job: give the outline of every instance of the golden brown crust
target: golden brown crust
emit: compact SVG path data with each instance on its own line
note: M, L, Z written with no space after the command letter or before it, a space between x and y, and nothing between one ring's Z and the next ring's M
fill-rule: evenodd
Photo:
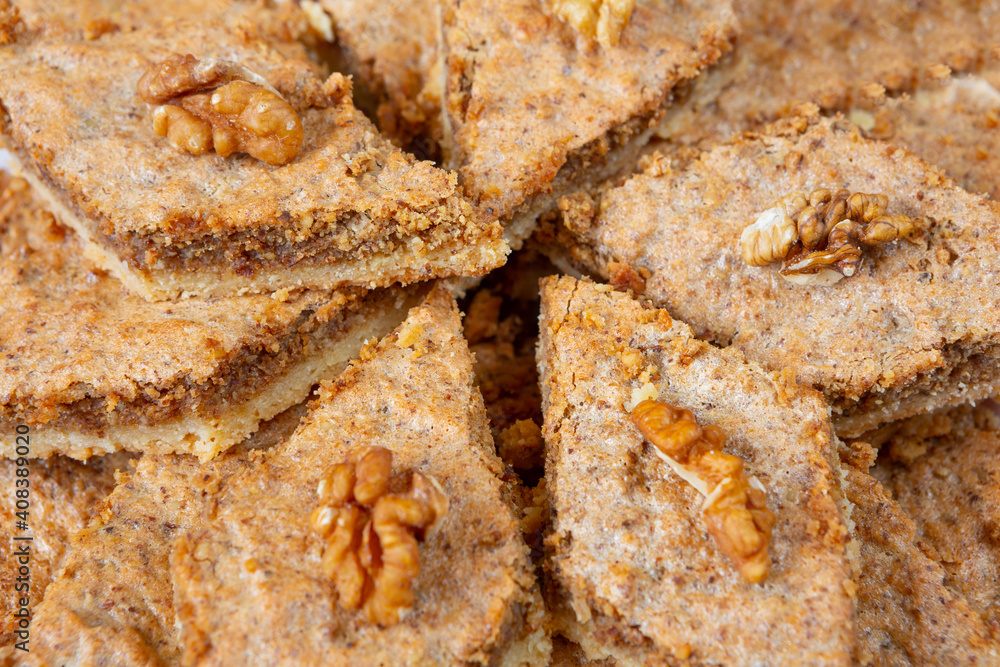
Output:
M0 603L0 645L15 644L18 621L11 616L18 608L18 599L23 596L30 600L30 609L36 609L53 577L62 565L71 537L88 524L97 506L115 488L115 470L127 471L132 455L121 453L91 459L84 463L61 457L54 457L45 461L31 460L27 463L28 477L18 477L16 460L0 460L0 489L5 490L0 497L0 521L6 528L4 539L0 540L0 589L10 592ZM14 494L17 480L27 481L30 497L27 523L31 530L15 530L17 509ZM17 549L27 546L29 554L30 587L27 592L14 592L17 581L18 563L14 555ZM31 537L30 541L16 541L9 538L14 536Z
M350 102L349 81L335 74L324 83L306 61L286 59L253 31L235 32L222 24L186 22L159 28L109 34L88 43L68 38L24 39L4 51L0 60L0 98L6 110L5 139L19 159L68 210L68 221L102 249L122 261L108 264L149 298L172 298L182 293L227 295L237 290L260 291L300 286L329 287L351 284L371 287L453 274L479 275L501 264L507 251L499 227L458 194L455 176L395 149ZM279 168L245 156L192 155L176 150L152 132L151 112L136 92L136 81L151 66L173 52L235 61L268 80L298 111L306 135L299 158ZM103 103L94 110L95 96Z
M563 257L602 275L609 275L612 263L622 263L645 275L643 295L715 341L735 346L768 369L788 369L801 383L821 389L833 406L838 434L856 436L887 421L989 395L999 390L1000 324L995 309L982 305L998 281L992 222L1000 213L1000 206L961 190L939 172L903 149L862 139L847 122L822 120L807 108L804 115L776 124L768 133L738 136L730 143L703 153L684 170L674 172L664 160L652 161L645 172L604 193L595 216L568 216L550 236L552 246L567 246ZM777 266L748 267L740 255L740 233L757 215L786 193L830 186L891 194L895 211L921 220L915 237L871 251L857 274L832 286L810 287L790 284L779 276Z
M308 664L396 664L400 659L437 664L502 663L515 648L525 653L515 664L546 664L548 649L538 619L541 601L517 522L501 499L501 462L494 455L482 402L472 383L472 360L461 334L457 308L449 293L439 288L395 331L336 380L325 385L309 417L289 441L225 487L212 505L213 528L193 531L179 543L171 562L186 663L230 665L251 653L258 662ZM382 445L394 453L394 465L434 475L451 501L441 526L420 547L420 571L413 583L414 606L402 623L383 629L338 606L332 584L319 568L323 541L308 526L321 476L358 443Z
M858 642L855 659L862 665L923 665L990 664L1000 658L1000 646L991 630L955 583L934 552L927 554L912 520L875 479L862 470L846 466L845 491L854 508L851 517L855 524L854 536L858 544L858 572L855 577L857 588L855 599L858 617Z
M614 153L631 142L646 143L650 123L659 117L676 84L692 78L728 50L734 30L729 2L687 2L682 5L654 0L639 2L618 46L604 50L555 16L548 14L540 0L507 0L492 3L450 0L444 4L443 43L445 50L444 145L447 165L460 170L465 192L504 219L531 210L537 198L550 191L566 188L565 180L593 178L608 168Z
M304 406L294 407L263 426L259 432L238 447L204 464L189 456L143 457L131 474L123 475L88 527L74 536L60 576L50 587L32 623L32 655L40 664L177 664L180 653L174 619L172 584L169 575L169 556L177 536L206 526L205 506L227 478L246 468L259 454L258 449L270 448L291 434L304 412Z
M216 423L243 402L253 401L301 365L317 368L275 400L278 404L264 419L303 399L315 377L331 377L339 360L326 345L327 337L347 334L376 312L392 312L398 297L390 292L361 299L359 293L297 292L282 300L264 296L247 296L216 300L190 299L175 303L149 303L131 293L83 256L80 239L42 208L25 182L0 171L0 285L5 295L0 304L0 357L10 360L0 368L0 431L11 434L19 422L60 434L85 434L108 443L104 450L121 447L105 432L116 428L141 430L184 418ZM189 442L181 431L159 444L140 436L125 445L140 451L153 448L213 454L246 436L254 427L248 423L242 433L220 436L219 442ZM101 445L81 446L41 434L34 456L47 456L55 450L84 458ZM4 454L13 453L13 439L3 438Z
M629 664L688 655L695 665L796 661L847 665L854 641L853 609L846 587L851 577L845 551L847 531L838 504L841 500L834 437L821 396L764 372L733 349L719 350L692 338L688 327L609 288L569 278L544 279L539 354L547 446L546 481L554 515L549 568L572 610L555 623L576 642L579 628L588 629L591 658L604 651ZM773 568L766 583L750 586L709 539L699 521L702 498L648 451L629 416L627 405L649 393L694 411L702 422L720 427L729 434L728 449L746 460L746 472L761 481L776 517L771 544Z

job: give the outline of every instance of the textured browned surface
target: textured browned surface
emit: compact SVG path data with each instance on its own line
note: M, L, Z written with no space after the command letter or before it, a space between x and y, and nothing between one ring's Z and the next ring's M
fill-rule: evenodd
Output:
M993 231L1000 206L961 190L935 169L897 147L863 140L850 124L810 116L777 123L770 133L744 136L701 155L686 168L675 173L662 161L653 161L643 173L604 194L596 214L568 212L554 244L567 246L571 261L607 277L615 261L644 275L644 295L692 326L696 333L735 346L768 369L786 369L802 383L821 389L832 404L838 433L854 436L887 421L989 395L997 389L1000 330L995 286L1000 279L996 258L1000 239ZM742 260L739 242L741 230L784 194L821 187L888 194L890 211L921 219L915 238L868 251L858 274L831 287L810 287L791 284L778 275L779 265L751 268Z
M878 85L891 95L910 90L933 77L928 69L943 65L958 71L974 70L997 54L991 52L1000 42L995 26L1000 19L1000 4L994 0L958 3L942 0L915 3L907 0L780 0L776 1L736 0L733 5L742 31L733 55L711 71L685 103L669 111L662 134L677 144L688 145L727 139L731 133L752 129L791 110L798 103L811 101L825 110L844 110L856 103L866 103L872 93L879 95Z
M876 480L865 472L845 465L846 472L845 489L848 498L855 506L852 514L859 551L856 602L858 618L858 644L855 655L861 664L880 665L922 665L993 664L1000 657L999 648L988 626L967 600L933 552L927 553L913 522Z
M42 208L24 181L0 172L0 312L0 421L9 432L17 422L96 433L104 426L154 424L182 412L210 417L226 410L230 400L252 398L277 373L315 353L321 335L339 330L351 312L358 310L357 295L304 291L283 302L266 295L151 303L127 292L121 284L81 256L81 240Z
M670 318L665 311L645 308L628 296L569 278L543 280L539 355L547 445L546 480L554 516L549 567L578 622L595 617L595 642L632 659L668 660L689 645L694 664L813 663L848 664L854 641L853 605L847 591L851 575L845 551L847 531L837 504L841 497L833 432L820 396L764 372L733 348L719 350L692 338L687 326ZM772 571L763 585L749 585L709 538L700 519L702 498L650 452L624 406L651 365L659 399L694 411L701 423L719 426L730 436L725 450L744 458L747 473L760 479L777 520L771 541Z
M204 507L227 479L247 467L260 454L256 450L273 446L291 433L304 413L304 406L296 406L263 425L260 431L236 448L204 464L187 455L142 458L133 473L124 477L97 513L92 523L73 537L63 572L50 587L32 623L31 655L38 664L149 665L176 664L180 654L174 619L169 561L175 539L186 532L199 530L205 526Z
M692 78L727 51L734 27L729 3L701 0L681 4L657 0L640 0L617 48L603 49L576 33L575 29L547 13L539 0L504 0L497 2L450 0L444 4L445 84L445 150L448 165L460 171L466 193L505 219L536 196L547 191L567 163L579 176L600 169L603 155L646 128L670 99L671 91L681 82Z
M1000 67L995 66L972 75L953 78L939 85L916 91L910 96L889 101L869 114L870 120L862 125L867 136L892 142L910 149L930 163L938 166L967 190L986 194L995 200L1000 199ZM850 117L858 122L856 112Z
M916 525L917 536L936 556L944 568L946 584L967 599L970 607L983 617L989 628L1000 637L1000 548L997 543L1000 529L1000 433L994 420L984 419L973 411L964 410L942 415L944 427L932 435L921 433L908 436L902 431L883 445L880 461L872 471Z
M336 74L328 81L334 102L325 108L316 69L302 60L287 60L250 28L240 31L207 22L170 24L166 27L110 34L86 43L67 38L26 37L0 54L0 98L9 115L4 137L21 158L76 213L95 240L124 260L132 271L166 280L180 267L234 278L276 274L269 286L281 288L280 271L287 267L361 267L356 263L392 254L394 261L351 280L371 286L431 277L441 273L479 274L500 264L506 252L497 223L491 223L457 193L456 177L395 149L351 103L349 93L337 99L346 82ZM294 103L303 123L305 138L300 155L288 165L275 168L247 156L192 155L176 150L151 130L150 112L135 91L139 75L172 52L235 60L264 77ZM431 268L431 260L447 265Z
M61 566L72 535L83 529L91 519L95 508L115 487L115 470L129 471L130 455L122 453L93 458L84 463L61 457L54 457L45 461L29 460L27 477L18 477L16 460L0 459L0 523L4 528L4 535L0 542L0 589L7 593L0 601L0 645L14 644L17 621L10 616L18 609L18 599L23 596L30 600L30 609L36 609L46 589ZM15 486L15 481L27 479L30 494L27 524L31 528L26 531L16 530L17 512L15 490L24 486ZM27 593L14 591L18 575L18 564L13 554L27 544L29 551L30 587ZM14 541L14 536L34 538L29 541Z
M179 544L172 560L185 660L189 663L231 665L250 658L262 663L358 665L395 663L403 654L416 663L455 664L501 660L511 644L538 630L541 601L517 522L501 498L501 462L495 456L480 395L473 387L472 360L461 334L457 307L449 294L440 288L420 307L412 310L404 324L332 383L325 384L313 411L294 436L283 446L225 486L210 509L212 528L190 531L190 537ZM420 546L420 571L414 582L415 606L400 624L383 629L338 606L332 583L321 571L322 540L309 528L308 515L317 503L316 486L331 466L358 445L381 445L393 452L395 465L434 475L450 498L450 508L437 532ZM531 664L545 664L547 651L532 656Z
M436 142L440 140L440 72L435 70L438 63L437 41L439 12L436 0L322 0L322 6L333 16L339 46L351 70L375 99L375 111L380 129L401 146L412 146L432 155L436 153Z

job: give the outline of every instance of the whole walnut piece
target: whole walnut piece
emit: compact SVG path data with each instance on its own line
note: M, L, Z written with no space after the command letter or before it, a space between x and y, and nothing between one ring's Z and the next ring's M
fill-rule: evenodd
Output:
M709 533L713 537L722 553L732 561L747 581L758 584L767 578L770 567L769 544L775 520L774 514L767 508L764 490L756 478L749 478L744 474L742 458L721 452L726 435L714 426L700 426L691 412L655 400L644 400L633 408L631 415L635 424L665 462L705 497L702 509L702 518Z
M807 285L831 285L855 274L862 261L862 248L885 244L910 235L916 227L909 216L887 214L888 198L882 194L852 193L844 188L834 193L826 188L818 188L807 197L801 192L792 193L780 199L742 231L741 246L744 261L753 266L761 266L784 260L780 275L790 282Z
M403 475L392 475L392 453L383 447L373 446L355 450L320 482L318 490L319 504L310 517L311 528L327 541L320 567L333 582L340 605L349 610L363 609L369 622L385 626L395 625L414 604L412 583L419 572L419 545L447 512L449 501L438 483L429 475L413 471L409 477L409 489L404 492L390 492L401 484Z
M274 166L288 164L299 154L304 138L301 122L295 110L263 78L237 63L214 58L199 60L190 55L175 54L148 69L139 80L137 87L140 95L148 104L153 105L154 132L166 137L175 148L198 156L213 149L224 158L235 152L243 152Z
M629 21L635 6L635 0L553 0L552 9L561 19L572 26L580 33L591 39L596 39L602 47L612 47L619 43L621 35Z

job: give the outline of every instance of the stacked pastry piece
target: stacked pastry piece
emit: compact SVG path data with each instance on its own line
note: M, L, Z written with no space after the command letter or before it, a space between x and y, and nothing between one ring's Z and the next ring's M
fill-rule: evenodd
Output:
M13 457L18 429L31 433L32 505L31 651L2 654L30 664L992 664L1000 660L994 533L996 417L981 402L1000 390L996 182L998 7L995 3L705 2L543 0L371 2L0 2L0 137L21 177L0 177L0 453ZM10 595L0 630L10 648L20 639ZM4 586L17 580L11 542L2 544ZM14 498L4 498L0 517L15 526ZM5 460L1 475L13 490L17 464Z

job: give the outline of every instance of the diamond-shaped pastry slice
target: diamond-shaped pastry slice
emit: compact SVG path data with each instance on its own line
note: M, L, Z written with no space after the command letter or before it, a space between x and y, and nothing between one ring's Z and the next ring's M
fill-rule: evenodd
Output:
M605 285L565 277L543 279L539 364L543 396L547 453L545 476L554 519L548 543L553 585L551 600L557 631L581 645L590 660L611 656L621 665L642 665L689 660L695 664L780 664L786 662L848 665L855 638L851 580L836 441L821 395L762 370L732 347L722 351L694 338L686 325ZM700 425L725 432L724 453L741 458L751 485L762 490L775 521L768 545L770 571L760 583L750 583L706 529L702 513L724 481L704 498L693 477L658 455L634 423L630 412L649 398L692 412Z
M144 452L185 452L208 458L245 438L264 420L303 400L315 382L335 376L368 338L382 336L396 325L417 297L399 288L370 292L295 291L274 296L260 295L150 303L126 290L122 284L83 256L80 238L42 207L27 182L0 172L0 341L0 455L15 456L15 431L19 425L29 426L34 437L31 456L46 457L56 452L79 458L123 449Z
M257 662L275 664L547 664L550 645L541 623L541 599L519 526L502 496L502 463L495 455L481 396L474 386L473 361L462 335L457 305L445 289L436 289L393 334L362 353L362 359L321 390L319 399L292 438L221 488L214 499L211 524L177 543L172 559L178 625L186 662L226 666L252 655ZM412 597L397 624L372 621L367 606L371 596L384 594L385 579L376 574L398 561L376 505L362 543L351 542L350 552L375 579L375 589L350 587L361 596L350 603L341 577L346 565L331 570L327 563L338 541L319 532L315 511L329 501L332 487L321 484L339 463L376 447L392 454L392 493L406 492L408 475L417 473L446 498L447 509L436 526L419 535L418 567L404 578ZM355 484L354 503L335 511L337 527L368 507ZM358 465L357 484L366 479Z
M91 41L27 31L0 53L0 100L5 110L1 136L33 184L44 190L62 219L89 242L91 254L136 292L152 300L191 295L226 296L301 287L384 286L452 275L480 275L503 263L507 250L499 224L459 195L455 176L394 148L352 104L349 80L337 73L322 81L314 64L286 57L250 25L241 31L208 21L177 23L130 32L113 32ZM153 66L189 55L185 77ZM140 96L138 80L150 71L153 84ZM265 115L283 104L283 116Z
M492 2L449 0L443 4L443 150L448 167L459 171L465 193L504 221L506 236L516 248L531 233L538 217L571 187L603 179L623 169L649 138L678 86L692 79L729 49L735 33L734 19L729 2L644 0L622 3L507 0ZM604 45L566 19L579 4L583 13L597 15L613 4L635 5L615 44Z
M698 335L737 349L770 370L784 369L802 383L820 389L831 404L838 434L854 437L885 422L995 394L1000 390L1000 323L994 303L995 286L1000 280L996 228L1000 205L962 190L935 168L897 146L862 139L857 128L842 120L825 120L805 112L761 134L736 135L731 142L700 154L685 167L674 170L666 159L649 160L644 171L623 184L593 196L586 193L562 199L562 220L550 230L549 247L564 261L627 286L690 325ZM889 214L907 216L914 224L908 238L863 249L853 275L831 285L792 283L781 274L785 261L754 267L745 262L741 237L752 223L787 195L841 190L885 195Z

